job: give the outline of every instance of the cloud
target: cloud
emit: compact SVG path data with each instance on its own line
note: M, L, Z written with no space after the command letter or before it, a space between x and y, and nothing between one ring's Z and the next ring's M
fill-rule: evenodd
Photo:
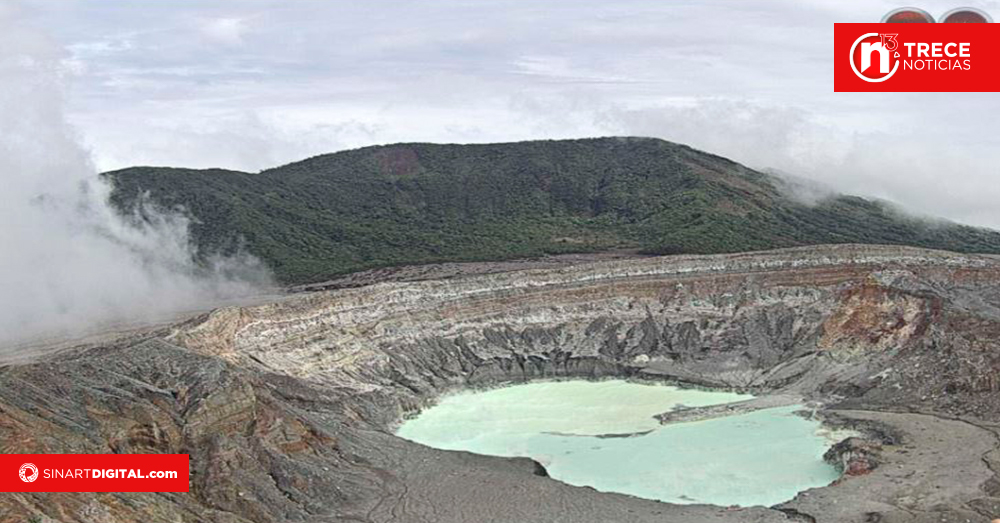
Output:
M0 8L0 171L4 186L0 194L0 234L0 346L9 354L11 344L41 337L81 334L119 322L169 317L172 313L199 308L224 299L257 292L270 281L266 271L251 257L224 258L208 256L208 265L194 263L196 255L187 236L187 221L183 214L146 207L137 209L135 215L124 217L114 212L107 203L110 187L97 176L87 152L79 146L75 131L67 125L63 111L62 68L64 49L25 24L20 12L6 4Z
M879 198L899 203L914 213L949 217L962 222L1000 229L1000 216L994 203L1000 200L1000 184L996 183L1000 161L1000 151L988 142L959 140L944 138L919 126L890 133L878 130L857 129L825 123L815 114L796 107L762 105L744 100L702 99L676 105L634 108L608 107L597 118L609 132L661 137L726 156L758 169L773 169L810 180L841 192Z
M206 19L200 21L199 26L201 32L208 40L228 46L237 46L243 44L243 38L248 28L246 20L241 18L227 18L222 18Z
M147 3L83 0L70 10L65 3L35 0L40 22L49 25L70 48L73 80L69 109L100 169L151 164L255 170L343 148L399 141L482 142L620 134L649 135L683 142L759 168L775 168L820 181L840 190L890 199L917 210L975 224L1000 227L1000 213L995 208L1000 139L993 131L1000 101L993 93L833 93L832 88L832 23L875 21L898 4L890 0L705 0L697 2L662 2L637 0L530 3L518 0L379 2L284 2L269 0L218 0ZM955 5L952 0L926 0L921 6L937 16ZM998 3L970 0L970 4L1000 16Z

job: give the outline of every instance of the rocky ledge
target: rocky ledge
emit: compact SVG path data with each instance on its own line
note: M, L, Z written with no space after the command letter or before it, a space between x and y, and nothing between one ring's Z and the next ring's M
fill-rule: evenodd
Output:
M77 348L0 369L0 452L180 452L191 454L192 491L184 494L0 494L0 521L147 522L397 521L402 522L518 521L987 521L1000 515L996 423L1000 418L1000 261L993 258L907 248L845 245L730 255L632 259L413 282L376 283L357 288L303 294L271 304L225 308L167 327L132 334L116 341ZM397 422L449 389L542 378L607 376L642 378L749 391L765 396L801 398L816 404L819 415L865 434L893 434L890 439L844 442L830 456L849 472L834 485L808 491L781 506L740 509L699 505L678 506L570 486L551 479L532 460L496 458L430 449L393 436Z

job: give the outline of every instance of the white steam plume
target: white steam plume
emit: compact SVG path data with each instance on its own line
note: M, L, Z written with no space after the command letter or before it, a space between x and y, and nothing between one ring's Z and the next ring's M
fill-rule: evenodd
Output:
M115 213L107 202L110 188L95 172L87 152L82 149L64 117L62 85L62 50L42 35L22 24L16 7L0 3L0 243L0 353L24 340L89 332L115 322L160 318L179 311L201 308L227 298L254 293L270 282L267 271L252 257L216 258L207 267L195 263L185 216L143 208L144 220L124 218Z

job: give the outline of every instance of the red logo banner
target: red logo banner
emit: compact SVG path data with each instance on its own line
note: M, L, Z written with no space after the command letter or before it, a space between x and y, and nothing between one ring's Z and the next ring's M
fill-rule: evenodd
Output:
M189 492L189 456L185 454L0 454L0 491L5 492Z
M834 90L840 92L1000 92L1000 24L873 24L839 23L835 24L835 47Z

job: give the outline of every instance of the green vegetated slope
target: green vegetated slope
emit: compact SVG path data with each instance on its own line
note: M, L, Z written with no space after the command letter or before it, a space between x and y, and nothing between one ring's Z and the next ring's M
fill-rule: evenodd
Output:
M966 252L1000 253L1000 232L906 217L884 203L850 196L832 197L810 206L785 197L776 178L744 167L726 159L666 141L642 138L600 138L477 145L402 144L370 147L324 155L257 173L148 167L135 167L105 174L114 180L113 202L122 209L132 208L138 196L146 193L153 202L170 208L181 207L193 218L191 232L202 253L229 252L241 246L267 263L284 283L310 282L366 268L444 261L494 260L546 254L632 248L651 253L720 253L826 243L904 244Z

